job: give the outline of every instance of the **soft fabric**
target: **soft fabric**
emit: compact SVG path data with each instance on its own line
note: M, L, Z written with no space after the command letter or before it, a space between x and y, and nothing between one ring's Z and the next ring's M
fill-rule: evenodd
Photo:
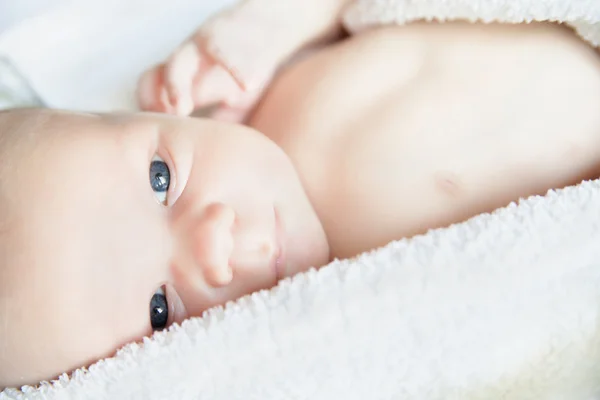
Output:
M600 398L600 181L593 181L535 198L411 240L402 240L353 260L337 261L318 271L313 270L285 281L271 291L263 291L208 313L204 319L194 318L141 344L129 345L115 356L51 385L0 394L0 399L56 400L113 399L420 399L554 399L587 400Z
M420 20L436 20L440 21L461 20L476 22L526 23L534 21L557 21L566 23L575 29L582 38L594 46L600 46L600 1L596 0L355 0L348 9L344 17L345 26L354 33L375 26L387 24L402 24Z
M141 343L128 345L115 356L42 387L1 392L0 400L133 399L440 399L557 399L580 400L600 399L600 181L593 181L514 204L495 212L409 240L399 241L352 260L336 261L326 267L285 280L274 289L257 293L188 321ZM379 23L399 23L428 18L515 22L534 20L567 20L588 42L600 44L600 3L596 0L435 0L358 1L346 14L346 24L356 32Z

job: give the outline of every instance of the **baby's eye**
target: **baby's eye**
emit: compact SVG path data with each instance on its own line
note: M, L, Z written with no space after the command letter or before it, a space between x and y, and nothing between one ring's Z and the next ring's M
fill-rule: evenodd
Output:
M167 327L169 320L169 309L167 300L164 289L163 287L160 287L154 294L151 299L150 304L150 317L151 325L153 330L161 330Z
M152 189L155 194L157 199L161 204L166 205L167 203L167 194L170 184L170 172L167 164L158 156L154 156L154 157L150 165L149 172L150 184Z

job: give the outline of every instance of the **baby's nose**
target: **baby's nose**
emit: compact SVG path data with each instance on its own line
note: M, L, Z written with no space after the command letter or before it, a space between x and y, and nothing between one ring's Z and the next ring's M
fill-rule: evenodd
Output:
M230 207L221 203L213 203L206 207L197 222L192 229L191 251L196 265L200 267L207 283L212 286L223 286L228 284L232 280L233 274L230 264L230 258L233 252L234 242L232 231L236 216L234 210Z

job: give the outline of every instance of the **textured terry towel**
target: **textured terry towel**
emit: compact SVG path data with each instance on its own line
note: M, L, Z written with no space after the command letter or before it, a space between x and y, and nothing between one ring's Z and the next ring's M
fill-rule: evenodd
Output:
M329 399L600 399L600 180L535 197L445 229L436 230L410 240L402 240L352 260L336 261L319 271L312 271L281 282L276 288L249 296L153 337L142 344L128 345L114 357L97 363L89 369L36 389L8 390L0 394L0 399ZM588 41L599 44L600 1L529 0L511 1L490 0L400 1L359 1L346 15L346 24L355 31L379 23L400 23L417 19L474 19L516 22L535 20L568 21Z
M418 20L437 20L441 21L462 20L487 22L522 23L534 21L557 21L566 23L575 29L581 37L595 46L600 46L600 1L596 0L355 0L347 11L344 20L346 26L350 31L355 32L374 26L384 24L401 24Z

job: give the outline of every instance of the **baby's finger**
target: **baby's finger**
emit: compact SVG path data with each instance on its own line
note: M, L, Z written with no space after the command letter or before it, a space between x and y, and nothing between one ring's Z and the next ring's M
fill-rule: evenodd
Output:
M219 65L216 65L204 74L198 76L194 84L194 99L197 106L202 106L214 103L223 103L232 104L238 102L238 99L244 95L243 91L238 85L228 71L227 71Z
M248 109L244 108L230 107L225 105L215 109L210 115L210 118L221 121L240 124L246 122L249 113Z
M272 64L268 62L261 63L255 59L260 57L259 52L250 45L238 38L238 40L231 39L224 35L213 35L204 39L204 45L207 53L219 64L227 71L241 89L245 91L254 91L258 89L271 74Z
M138 104L141 110L159 112L170 112L171 108L166 100L166 90L164 86L164 65L160 65L152 68L143 73L138 81L136 93Z
M208 62L207 57L202 54L194 42L188 41L177 50L171 57L169 61L165 66L165 72L164 77L166 90L168 95L167 99L170 105L178 115L188 115L192 113L195 107L193 96L194 83L208 68Z

